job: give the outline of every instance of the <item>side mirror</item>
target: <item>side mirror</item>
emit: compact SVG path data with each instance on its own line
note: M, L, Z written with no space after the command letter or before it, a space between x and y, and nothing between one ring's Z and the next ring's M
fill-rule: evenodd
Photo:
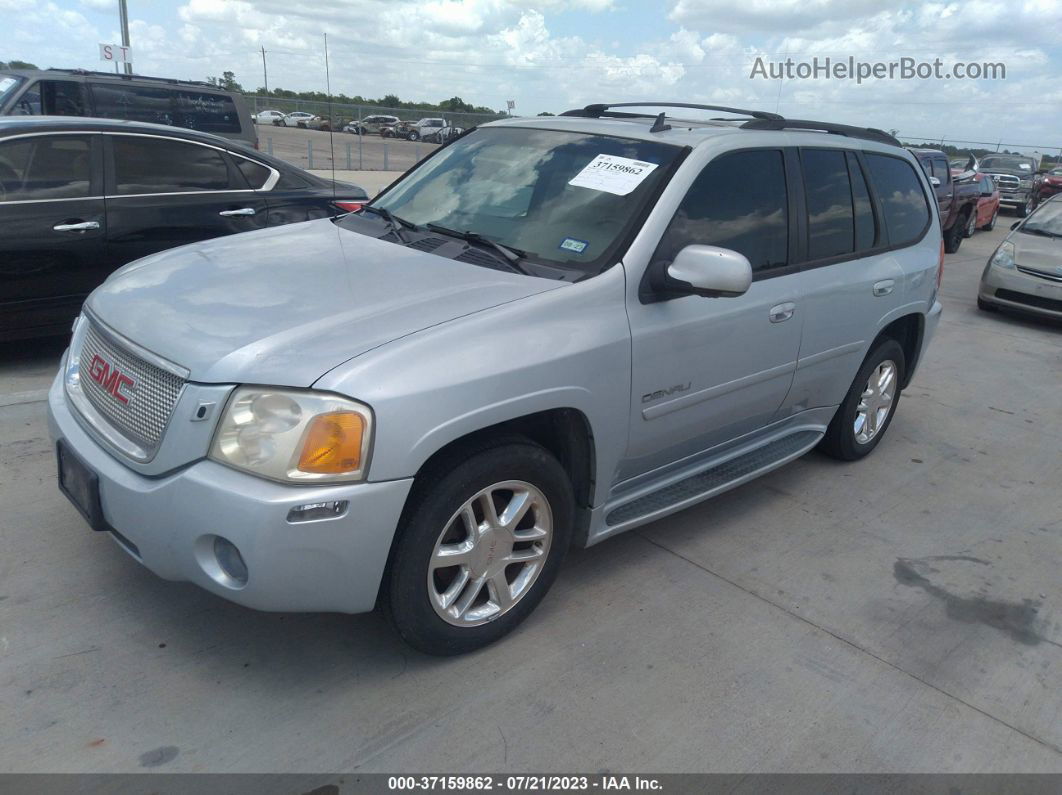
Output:
M930 176L930 182L933 187L938 187L941 185L941 181L935 176Z
M752 268L746 256L732 250L713 246L693 244L680 250L673 261L667 268L664 285L667 290L680 294L693 294L705 297L735 297L746 293L752 282Z

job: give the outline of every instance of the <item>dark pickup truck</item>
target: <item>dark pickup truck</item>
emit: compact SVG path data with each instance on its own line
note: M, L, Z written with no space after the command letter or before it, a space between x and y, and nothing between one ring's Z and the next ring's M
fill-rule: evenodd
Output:
M979 185L973 178L976 171L976 164L971 157L966 171L956 177L952 175L947 156L941 150L923 149L910 149L922 165L935 190L942 227L945 251L949 253L957 252L963 239L972 235L976 222L976 211L980 193Z

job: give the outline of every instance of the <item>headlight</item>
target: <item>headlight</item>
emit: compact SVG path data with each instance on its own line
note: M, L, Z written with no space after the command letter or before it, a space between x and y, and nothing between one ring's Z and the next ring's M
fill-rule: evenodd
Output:
M328 393L256 386L236 388L229 400L211 446L210 459L273 480L311 483L356 481L363 479L367 468L372 432L372 412L368 407L355 401Z
M1004 241L995 252L989 262L990 266L1006 269L1014 269L1015 265L1014 260L1015 246L1009 241Z

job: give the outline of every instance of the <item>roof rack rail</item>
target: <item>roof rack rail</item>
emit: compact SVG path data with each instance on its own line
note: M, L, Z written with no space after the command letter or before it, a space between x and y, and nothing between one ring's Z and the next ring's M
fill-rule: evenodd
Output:
M695 104L675 102L627 102L623 103L603 103L587 105L583 108L564 111L561 116L578 116L596 118L604 116L619 118L656 118L660 114L644 114L624 112L612 112L611 108L636 107L665 107L708 110L725 112L748 116L760 120L782 120L782 116L764 111L760 111L713 105Z
M140 80L179 85L192 85L213 88L219 90L226 90L219 86L203 81L185 80L181 79L149 76L137 74L114 73L103 71L95 71L83 69L67 69L53 68L39 71L46 72L57 72L69 74L107 78L121 80Z
M758 118L745 122L740 127L744 129L767 130L814 130L854 138L858 138L898 146L902 146L901 142L891 134L876 128L866 128L834 123L809 120L793 119L779 117L775 119L764 119Z

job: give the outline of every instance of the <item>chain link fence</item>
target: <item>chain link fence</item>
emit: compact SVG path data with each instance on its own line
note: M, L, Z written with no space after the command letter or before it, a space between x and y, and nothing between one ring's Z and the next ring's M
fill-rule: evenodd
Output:
M294 99L284 99L254 95L243 95L252 114L267 110L277 110L287 114L297 111L308 112L326 119L332 116L334 129L340 129L350 121L363 119L367 116L380 114L394 116L403 121L415 121L426 117L443 118L452 126L467 128L498 119L505 118L505 114L491 114L456 112L426 109L391 108L364 104L344 104L310 100Z

